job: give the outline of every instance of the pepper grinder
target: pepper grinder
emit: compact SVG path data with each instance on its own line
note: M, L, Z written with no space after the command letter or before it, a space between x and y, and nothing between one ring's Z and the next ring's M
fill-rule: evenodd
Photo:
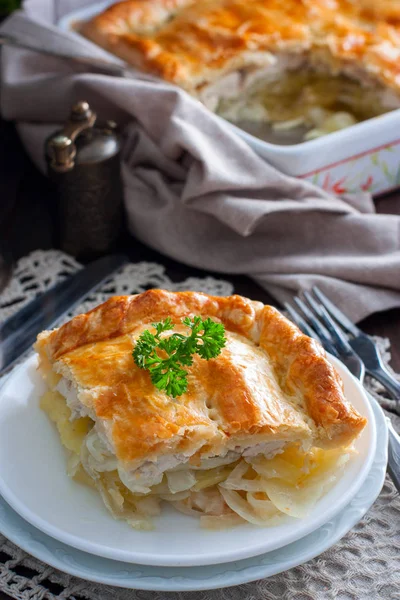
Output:
M57 217L58 245L64 251L83 260L91 259L111 251L121 233L123 213L123 195L120 168L120 154L121 146L116 123L108 120L103 126L97 123L97 116L87 102L81 101L73 107L69 119L62 128L47 139L45 149L48 174L54 184L57 201Z

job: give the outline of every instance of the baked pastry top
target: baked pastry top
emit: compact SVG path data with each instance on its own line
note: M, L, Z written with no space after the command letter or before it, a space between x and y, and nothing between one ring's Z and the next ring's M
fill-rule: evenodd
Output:
M204 88L228 73L235 72L243 79L250 77L262 67L270 68L277 54L286 59L291 56L304 57L317 67L327 70L334 75L343 72L362 80L371 79L398 92L400 87L400 3L396 0L234 0L127 0L113 5L80 27L84 35L143 71L159 76L184 88L198 97Z
M223 455L230 451L245 453L253 447L262 451L264 445L273 448L290 442L325 448L334 448L350 444L362 430L366 421L345 398L340 378L319 344L305 335L274 308L239 296L214 297L194 292L175 293L161 290L151 290L139 295L114 297L86 314L79 315L58 329L40 333L35 347L40 357L40 367L46 378L52 373L57 375L56 387L69 401L70 408L82 416L88 416L99 426L99 432L119 461L134 468L163 456L184 456L191 461ZM148 371L137 368L132 357L133 346L140 334L154 322L170 317L179 333L182 317L196 315L224 323L227 342L219 357L207 361L196 357L188 372L188 391L177 399L172 398L152 385Z

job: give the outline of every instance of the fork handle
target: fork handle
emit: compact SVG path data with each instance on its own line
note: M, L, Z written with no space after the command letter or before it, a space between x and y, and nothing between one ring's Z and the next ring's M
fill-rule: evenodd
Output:
M367 373L379 381L395 400L400 401L400 384L385 368L381 368L374 370L368 370Z
M390 418L387 418L388 430L389 435L388 452L388 472L395 486L400 494L400 439L399 435L395 431Z

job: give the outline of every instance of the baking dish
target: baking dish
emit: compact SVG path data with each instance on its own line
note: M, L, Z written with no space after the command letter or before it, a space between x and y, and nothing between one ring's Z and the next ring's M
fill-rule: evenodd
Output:
M227 126L250 145L259 155L285 173L308 180L328 191L338 195L362 190L370 192L375 196L385 193L400 187L400 108L314 140L287 145L272 143L259 138L228 122Z
M258 123L243 123L239 126L219 117L223 123L245 141L263 158L283 172L310 181L335 195L356 192L361 190L370 192L376 196L400 187L400 109L398 109L311 141L299 141L303 132L294 130L289 131L273 132L269 126ZM73 31L75 35L79 35L75 28L77 22L88 20L114 2L106 0L72 12L63 17L59 22L59 27L65 31Z

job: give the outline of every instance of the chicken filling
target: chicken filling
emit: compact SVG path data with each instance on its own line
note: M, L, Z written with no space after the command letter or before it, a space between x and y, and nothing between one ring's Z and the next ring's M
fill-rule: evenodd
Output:
M188 456L181 454L160 457L157 461L147 461L134 470L118 462L103 423L93 421L88 410L78 400L76 390L62 377L54 388L45 393L41 400L41 406L58 428L62 442L69 453L67 473L76 480L96 488L100 493L106 506L115 518L123 519L137 529L153 529L153 517L160 515L161 502L167 502L183 513L199 518L202 526L213 529L224 528L247 522L264 526L273 525L288 517L301 518L307 515L319 498L333 485L351 454L350 449L326 450L315 448L305 450L299 443L290 445L283 439L227 451L225 455L202 459L195 466L188 461Z
M334 76L325 70L313 69L303 64L302 58L292 58L291 64L288 60L279 59L272 67L247 72L236 71L225 76L215 84L207 87L198 96L213 111L231 122L259 122L270 123L274 130L288 130L298 127L304 128L304 140L310 140L349 126L400 107L400 97L392 91L377 84L361 74L343 73Z

